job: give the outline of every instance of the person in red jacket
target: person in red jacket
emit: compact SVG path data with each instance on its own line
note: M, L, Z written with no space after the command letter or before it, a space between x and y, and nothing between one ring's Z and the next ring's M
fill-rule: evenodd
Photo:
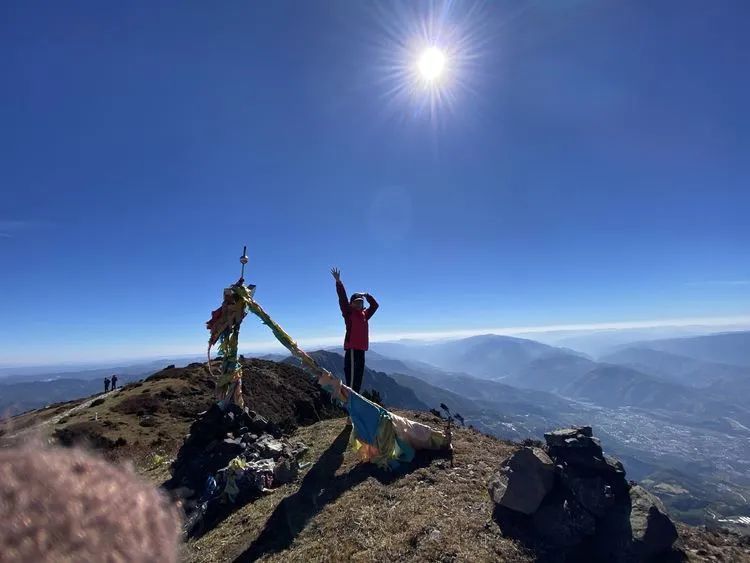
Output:
M375 313L379 306L373 296L368 293L354 293L349 300L340 277L340 270L333 268L331 272L336 282L336 287L340 308L346 324L346 331L344 343L345 355L345 360L344 364L346 385L358 393L361 389L365 364L365 353L369 347L369 332L368 321ZM370 306L365 308L365 298Z

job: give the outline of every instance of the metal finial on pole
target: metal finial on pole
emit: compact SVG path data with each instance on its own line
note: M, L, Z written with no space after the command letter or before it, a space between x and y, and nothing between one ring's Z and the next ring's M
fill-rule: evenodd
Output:
M244 270L245 266L248 262L247 252L246 251L247 246L243 246L243 254L240 258L240 261L242 265L241 273L241 277L240 279L244 280Z

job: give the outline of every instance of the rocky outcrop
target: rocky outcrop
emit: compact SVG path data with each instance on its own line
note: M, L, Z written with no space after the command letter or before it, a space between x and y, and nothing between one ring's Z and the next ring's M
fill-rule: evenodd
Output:
M523 448L508 460L490 482L489 487L490 495L495 503L525 514L532 514L537 510L545 497L551 491L554 480L554 464L548 455L540 448Z
M629 521L636 550L645 557L650 557L669 550L677 538L677 532L675 526L666 513L666 510L662 502L639 485L635 485L630 488L631 510Z
M495 515L501 525L510 534L540 542L554 554L593 561L609 561L627 563L653 560L675 551L672 546L677 538L676 529L659 500L641 487L626 481L624 468L619 461L604 454L599 440L593 436L592 427L585 426L558 430L545 434L545 448L526 447L516 452L491 479L489 486L490 495L497 507Z

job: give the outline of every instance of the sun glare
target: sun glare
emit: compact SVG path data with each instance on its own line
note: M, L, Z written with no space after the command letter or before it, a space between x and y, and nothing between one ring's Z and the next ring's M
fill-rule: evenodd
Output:
M388 110L411 119L420 119L425 116L436 126L445 122L456 111L467 95L473 95L475 90L472 83L480 73L479 64L484 55L483 46L487 41L486 4L477 0L459 3L452 0L435 0L428 3L404 2L394 4L391 8L384 8L376 14L380 25L373 43L379 49L377 71Z
M435 47L430 47L423 51L418 60L418 68L421 75L424 80L431 83L439 79L443 73L445 66L446 58L443 52L439 49Z

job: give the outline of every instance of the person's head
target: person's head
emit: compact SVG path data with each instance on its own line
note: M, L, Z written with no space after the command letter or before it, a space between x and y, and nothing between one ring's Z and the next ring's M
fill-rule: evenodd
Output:
M351 306L356 310L360 311L364 309L365 305L365 301L363 296L359 293L354 293L351 297L350 302Z
M166 563L177 562L180 529L180 519L177 509L157 489L140 479L132 472L77 450L37 447L0 449L0 561L127 561L135 563L145 563L157 560Z

